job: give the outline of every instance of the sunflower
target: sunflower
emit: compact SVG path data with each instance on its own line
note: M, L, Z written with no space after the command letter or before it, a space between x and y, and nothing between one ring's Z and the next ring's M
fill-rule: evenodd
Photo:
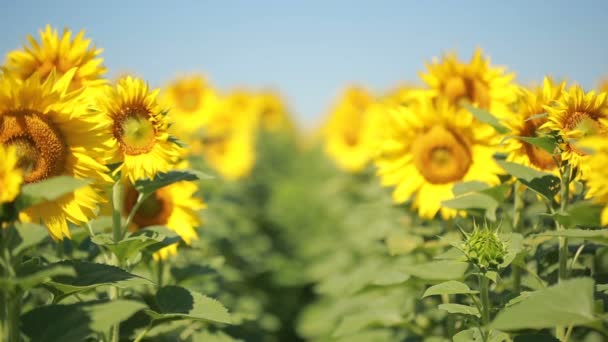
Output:
M24 183L34 183L54 176L65 175L102 182L109 181L108 170L103 164L111 143L102 115L97 112L89 110L89 97L82 95L82 90L68 92L68 88L77 69L72 69L60 77L52 71L43 81L38 73L23 81L10 74L0 75L0 144L15 147L17 154L17 166L22 170ZM88 221L95 216L98 204L105 202L94 186L85 186L56 200L44 202L29 208L19 215L23 221L44 222L54 240L70 236L67 223L81 224Z
M277 93L269 91L265 91L256 95L258 102L258 110L259 120L262 127L263 128L269 131L289 130L293 128L289 116L286 106L282 98Z
M158 90L150 91L147 84L142 80L128 76L119 80L115 87L106 87L104 96L99 96L99 107L111 122L109 126L112 134L118 160L124 162L119 169L133 182L138 179L153 178L157 172L169 172L180 153L180 147L173 140L167 132L168 124L165 111L161 110L156 100Z
M504 123L510 130L510 134L517 137L537 137L541 135L539 129L547 122L547 118L545 106L550 106L561 97L565 86L565 82L555 83L551 78L545 78L542 87L537 87L531 91L521 87L517 105L517 110L512 116L505 118ZM527 166L531 166L540 170L551 171L557 170L554 157L548 152L531 144L515 138L507 139L506 148L509 154L508 160L516 162Z
M223 177L229 180L236 180L249 174L255 163L256 123L255 109L249 99L239 91L218 100L211 109L201 134L197 140L191 143L192 153L202 155L206 162Z
M180 138L189 139L194 132L201 128L204 123L205 117L205 113L208 109L211 101L215 99L216 93L212 86L202 77L197 75L177 79L168 85L166 89L162 92L160 97L161 103L171 109L171 118L173 123L170 129L170 131Z
M104 59L98 58L103 50L90 45L91 41L84 37L84 31L80 31L72 40L72 31L65 29L60 37L58 31L47 24L44 31L40 30L40 43L33 37L28 35L29 46L24 46L22 50L14 50L7 55L5 66L9 72L13 72L22 80L28 79L35 73L39 74L43 80L50 75L52 70L56 70L58 75L62 75L73 68L77 68L68 89L73 90L83 86L90 87L100 86L104 84L103 76L107 70L102 64Z
M596 135L581 140L576 146L581 149L588 149L593 151L585 161L587 168L583 178L588 189L586 194L586 198L590 198L594 202L604 206L601 215L601 222L602 226L608 225L608 136L602 135ZM604 119L600 119L604 125L608 125L608 120Z
M479 134L480 129L470 113L462 109L457 109L444 98L434 99L427 97L421 97L406 106L394 106L388 113L389 118L384 128L385 133L380 145L380 153L376 159L377 172L385 186L395 186L392 199L398 203L406 202L414 197L413 206L421 217L431 219L440 211L443 218L450 218L456 215L456 211L442 206L441 202L453 198L452 189L455 183L476 180L490 185L499 184L498 174L502 172L492 157L495 151L492 141L484 134Z
M466 64L458 60L455 53L444 55L441 60L433 59L432 63L427 65L428 73L421 73L420 77L431 89L432 94L439 97L445 97L452 106L459 106L463 99L475 106L488 111L500 117L508 115L509 111L508 106L515 100L514 87L512 83L514 75L505 73L503 68L491 67L489 59L483 57L481 49L476 49L470 62Z
M572 167L579 170L578 176L584 174L587 165L584 161L589 155L581 149L576 147L576 142L582 138L594 135L606 135L608 128L603 120L608 118L608 106L607 93L600 93L598 94L593 91L585 93L580 86L574 85L568 91L564 91L562 97L553 105L547 105L543 106L548 113L548 120L541 128L550 130L558 133L564 141L561 145L561 159L569 162Z
M599 86L598 88L600 92L608 92L608 77L605 78L604 78L599 82Z
M164 226L177 233L186 244L190 245L192 241L198 239L196 228L202 224L197 212L205 208L205 204L198 198L194 196L198 189L195 183L189 182L177 182L159 189L144 201L138 209L133 218L133 223L129 230L136 231L150 226L159 225ZM126 185L124 195L124 215L128 216L135 204L139 193L129 184ZM161 249L153 255L155 259L166 259L168 256L176 254L178 242Z
M19 161L16 148L15 146L5 146L4 144L0 144L0 158L3 162L0 165L0 204L13 201L19 193L23 178L22 172L17 165Z
M369 162L371 158L370 147L362 137L363 128L365 128L366 114L374 102L374 97L364 88L352 86L346 89L340 98L333 110L325 127L324 133L325 137L325 151L337 164L341 168L350 172L356 172L362 170Z

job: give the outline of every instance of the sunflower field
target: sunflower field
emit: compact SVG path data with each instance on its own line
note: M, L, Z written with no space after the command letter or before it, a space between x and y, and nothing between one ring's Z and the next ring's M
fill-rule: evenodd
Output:
M449 52L421 64L421 86L400 85L378 94L359 84L345 88L318 129L311 133L298 127L282 94L268 89L219 89L200 74L185 74L155 90L141 77L128 74L110 80L101 52L84 33L46 26L37 36L28 36L24 46L6 54L0 75L0 341L226 341L461 342L608 341L608 129L608 83L593 90L547 76L533 85L516 84L514 73L492 64L480 48L467 60Z

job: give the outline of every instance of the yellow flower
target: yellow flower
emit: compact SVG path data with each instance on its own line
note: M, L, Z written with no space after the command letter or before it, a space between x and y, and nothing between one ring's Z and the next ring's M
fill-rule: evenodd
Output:
M505 74L503 68L490 67L489 58L484 58L481 49L476 49L470 62L466 64L458 60L455 53L444 55L440 61L434 59L431 64L427 64L428 73L421 73L420 77L431 89L433 95L446 98L451 105L456 106L460 105L461 100L465 100L477 107L484 109L499 117L508 115L509 111L508 107L514 100L513 74Z
M241 92L236 92L228 96L220 99L210 110L201 137L191 143L192 154L201 154L207 163L223 177L229 180L234 180L244 177L250 173L255 163L256 123L255 109L248 98Z
M139 179L152 178L159 172L166 172L170 170L178 157L181 149L171 138L167 131L168 125L166 114L158 105L156 99L159 90L150 91L147 84L142 80L128 76L119 80L115 87L106 87L104 95L99 97L100 108L106 115L106 120L111 120L110 127L119 160L123 162L121 168L123 173L133 182Z
M511 116L505 118L504 123L510 130L510 134L514 136L529 137L537 137L543 135L539 133L539 128L547 122L547 115L541 116L547 112L544 106L550 106L561 97L565 86L565 82L555 83L549 78L545 78L542 87L536 87L533 92L521 87L520 94L517 104L517 111ZM516 162L527 166L531 166L540 170L553 171L557 170L557 166L552 155L548 152L531 144L515 138L511 138L507 140L506 149L509 153L508 160Z
M64 175L91 180L110 181L107 168L103 164L111 143L102 115L90 109L89 97L82 96L82 91L67 92L76 69L72 69L59 78L53 70L43 82L38 73L23 81L15 78L10 74L0 75L0 144L15 147L18 158L17 166L23 171L23 179L25 183L33 183L55 176ZM29 208L19 215L22 221L44 222L54 240L70 236L66 220L75 224L81 224L88 221L95 216L98 204L105 202L94 186L85 186L56 200L39 204Z
M201 128L204 123L206 111L209 110L210 102L214 100L216 96L216 92L203 77L194 75L189 77L180 78L169 84L165 91L161 92L161 103L169 108L172 122L170 131L177 136L186 140L190 138L195 132Z
M453 198L452 189L455 183L475 180L491 185L499 184L498 174L502 172L493 159L494 146L485 134L480 134L479 125L474 120L471 114L464 110L459 110L442 98L434 100L428 97L421 97L407 106L395 106L388 112L389 118L384 128L385 135L382 140L376 163L383 186L396 186L392 197L396 203L406 202L414 197L413 206L422 218L432 219L440 210L443 218L450 218L456 215L456 211L442 206L440 202Z
M158 190L144 201L138 209L133 218L133 224L129 229L133 231L156 225L164 226L176 232L188 246L199 237L195 229L202 224L197 212L205 208L205 204L198 198L194 196L198 189L195 183L191 182L177 182L162 188ZM133 187L128 184L125 188L124 206L124 215L128 216L135 204L138 196L137 192ZM153 255L155 259L166 259L168 256L176 254L178 244L176 243L161 249Z
M16 147L10 145L6 148L4 144L0 144L0 160L3 160L0 164L0 203L12 202L16 198L19 193L23 178L21 170L18 167L18 159Z
M591 198L594 202L604 206L601 215L601 222L602 226L608 225L608 136L594 136L584 139L579 144L581 148L589 148L593 149L593 153L584 161L588 165L584 177L588 190L585 198ZM602 119L605 126L608 122Z
M578 168L579 171L578 176L584 174L587 165L584 161L588 154L575 146L576 142L582 138L592 135L600 134L605 136L608 126L601 120L608 117L608 108L607 93L600 93L598 94L593 91L585 93L580 86L574 85L567 91L563 91L563 96L552 106L547 105L543 106L548 113L548 120L541 128L557 132L563 140L561 159L569 162L572 168Z
M326 125L324 130L325 140L325 152L343 169L350 172L356 172L361 170L369 163L372 156L371 154L370 147L364 139L362 133L366 123L366 114L368 110L374 102L373 96L366 90L362 88L353 86L346 89L333 110Z
M54 70L61 76L73 68L77 69L72 79L68 89L73 90L83 86L90 87L104 84L103 76L107 70L102 64L104 59L98 58L103 50L95 47L89 47L91 40L84 38L84 31L80 31L72 40L72 31L65 29L60 37L58 31L47 24L44 31L40 31L40 42L28 34L29 47L25 45L23 50L16 50L9 53L5 65L9 72L13 72L22 80L30 78L34 73L38 73L43 80Z
M608 77L603 79L602 79L599 84L599 91L602 92L608 92Z
M287 108L281 97L276 93L269 91L265 91L255 96L258 101L258 110L259 120L263 128L269 131L290 130L294 127L290 121L290 120Z

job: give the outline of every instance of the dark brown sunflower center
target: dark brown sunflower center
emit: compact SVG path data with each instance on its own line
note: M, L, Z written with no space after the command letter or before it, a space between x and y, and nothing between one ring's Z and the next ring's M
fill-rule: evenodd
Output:
M169 192L167 188L161 188L151 195L141 204L133 218L133 222L140 228L156 225L166 225L173 211L174 205ZM126 190L124 210L124 214L127 215L131 212L136 202L138 195L137 191L133 187L128 187Z
M114 122L113 133L119 144L123 152L128 155L137 155L147 153L154 147L156 140L156 131L154 125L150 120L150 116L148 112L142 109L126 109L125 114L117 117Z
M557 167L554 158L549 152L534 145L522 141L523 146L530 162L537 167L543 170L551 170ZM522 136L529 137L538 137L537 129L547 121L546 117L539 118L536 118L525 121L522 131ZM557 156L556 157L559 161L561 157Z
M24 173L24 182L29 183L37 182L60 174L64 171L68 152L68 148L64 138L59 130L46 116L34 111L20 110L5 113L0 116L0 144L16 146L18 160L18 165Z
M455 76L450 78L445 82L443 92L452 104L457 105L463 99L475 104L484 109L489 109L490 103L489 90L487 84L481 80L468 78L469 77Z
M470 167L472 162L471 152L469 146L461 139L449 130L441 126L435 126L420 136L413 142L412 149L413 161L415 166L428 182L435 184L444 184L458 181L463 179Z

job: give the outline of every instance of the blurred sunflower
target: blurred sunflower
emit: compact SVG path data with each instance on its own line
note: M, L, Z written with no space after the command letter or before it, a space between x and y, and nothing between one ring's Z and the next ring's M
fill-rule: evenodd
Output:
M351 86L345 90L332 112L324 129L325 141L325 151L337 164L341 168L350 172L356 172L362 170L370 162L371 156L370 147L364 139L362 133L365 126L366 116L367 111L374 102L374 98L366 89L359 87Z
M205 117L205 112L210 106L209 102L213 101L216 96L216 92L208 82L203 77L196 75L187 77L179 78L168 85L166 89L161 94L160 100L163 105L171 109L170 113L172 121L170 131L177 136L183 139L189 139L193 133L201 128L204 123Z
M147 84L142 80L128 76L119 80L115 87L106 87L104 96L99 97L99 108L107 115L106 119L111 121L110 128L117 153L117 161L122 161L123 165L119 169L133 182L138 179L153 178L156 173L169 171L179 156L181 148L173 141L167 131L168 124L165 112L161 110L156 100L158 90L150 91Z
M73 90L83 86L94 87L104 84L103 76L107 70L102 64L104 59L98 58L104 49L98 49L94 46L90 47L90 39L84 39L84 31L80 31L72 40L72 31L65 29L60 37L58 31L47 24L44 31L39 31L40 37L40 43L33 37L28 35L29 46L24 46L23 50L16 50L9 53L5 65L9 72L13 72L22 80L30 78L34 73L38 73L43 80L50 75L51 71L55 69L59 77L73 68L77 68L68 89Z
M200 137L191 144L193 154L201 154L207 163L223 177L229 180L236 180L249 174L255 163L256 124L255 109L249 99L245 98L243 93L236 92L220 99L210 110L208 117Z
M420 74L421 79L431 88L432 95L440 97L445 97L452 106L459 106L462 99L475 106L488 111L499 117L508 115L509 111L508 107L515 99L514 87L512 83L515 74L505 74L503 68L491 67L489 59L484 57L481 49L476 49L470 62L466 64L458 60L455 53L444 55L441 60L433 59L432 63L426 65L428 72Z
M579 148L591 148L593 152L585 162L588 165L586 173L584 175L584 180L588 188L586 198L591 198L594 202L604 206L601 215L601 222L602 226L608 225L608 136L593 136L582 140L579 144ZM600 119L604 125L608 125L605 119Z
M600 92L608 92L608 77L604 78L599 82L599 87L598 87Z
M547 115L544 115L547 111L544 106L550 106L561 97L565 86L565 82L555 83L551 78L545 78L542 87L537 87L531 91L521 87L517 105L517 111L511 116L505 118L504 123L510 130L511 135L519 137L537 137L542 135L539 131L540 127L547 122ZM550 153L538 147L518 139L512 138L507 140L506 149L509 153L508 160L539 169L549 171L557 169L554 158Z
M499 184L498 176L502 171L493 158L495 148L485 134L479 134L478 125L471 114L464 110L456 108L444 98L434 100L429 97L421 97L407 106L395 106L388 113L389 118L384 128L385 133L380 146L380 153L376 159L377 172L385 186L396 186L393 195L393 200L398 203L406 202L414 196L413 206L422 218L432 219L439 211L445 220L456 215L456 210L442 207L441 202L453 198L452 188L457 182L472 181L480 181L490 185Z
M598 94L593 91L585 93L580 86L576 85L563 92L563 96L553 105L545 105L544 108L548 113L548 121L541 127L558 133L563 138L563 143L560 147L562 151L561 155L561 159L569 162L572 167L579 170L578 177L585 172L587 165L584 161L588 156L588 154L575 146L577 141L585 137L596 135L606 135L608 132L608 127L602 119L608 118L608 108L607 93L600 93Z
M288 113L286 106L281 97L276 93L269 91L265 91L257 94L259 119L261 127L269 131L289 130L293 128Z
M0 203L12 202L16 198L19 193L23 178L22 172L18 167L19 158L18 160L16 147L11 145L5 147L5 144L0 144L0 159L3 163L0 163Z
M164 226L176 232L187 245L191 245L192 241L198 239L196 228L202 224L197 212L207 207L199 198L194 196L198 189L195 183L191 182L177 182L158 190L147 198L139 207L133 218L133 223L129 230L134 231L156 225ZM124 203L125 203L123 215L128 216L137 201L138 193L130 184L125 187ZM174 243L161 249L154 254L155 259L165 259L171 255L175 255L177 251L178 243Z
M24 183L33 183L55 176L64 175L101 182L109 181L108 170L103 164L111 143L102 115L97 112L89 110L89 98L81 95L83 90L68 92L68 88L77 69L71 69L59 78L53 70L43 81L38 73L23 81L10 74L0 75L0 144L15 147L18 159L17 165L23 172ZM85 186L54 201L44 202L29 208L19 215L22 221L43 222L47 227L51 236L55 239L70 237L67 221L77 224L87 222L95 216L98 204L105 202L94 186Z

